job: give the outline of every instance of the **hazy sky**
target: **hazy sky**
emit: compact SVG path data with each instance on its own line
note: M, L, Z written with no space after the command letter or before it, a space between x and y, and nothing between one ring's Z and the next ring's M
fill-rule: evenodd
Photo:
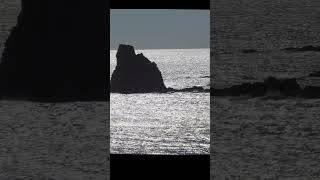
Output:
M126 9L122 10L118 9L116 10L111 10L110 39L111 37L110 46L111 49L117 49L119 44L128 44L132 45L137 49L165 49L176 48L180 49L189 48L209 48L210 40L210 10L172 10L156 9L148 10Z

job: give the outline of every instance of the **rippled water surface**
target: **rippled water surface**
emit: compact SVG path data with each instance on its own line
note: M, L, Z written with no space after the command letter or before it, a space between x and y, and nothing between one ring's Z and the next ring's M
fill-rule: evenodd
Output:
M119 94L111 93L110 113L111 119L110 127L111 125L111 153L157 154L208 154L210 142L210 93L164 93L160 94L156 93L138 94ZM179 89L188 87L197 86L209 87L210 80L209 75L209 49L174 49L172 50L137 50L136 53L142 53L152 61L156 62L163 76L166 86ZM115 51L111 51L111 73L116 65Z
M319 174L320 161L319 157L320 148L319 144L320 140L320 99L289 98L278 100L267 99L263 97L259 98L244 97L212 97L211 116L212 118L211 129L212 176L222 178L235 176L244 178L249 177L278 179L278 177L308 177L311 175ZM312 72L320 70L319 52L285 52L278 50L274 50L250 54L245 54L237 52L221 55L221 61L214 61L213 72L214 76L213 81L213 86L222 88L247 82L253 82L262 81L264 77L271 76L282 78L297 78L298 83L302 86L311 85L320 86L320 78L307 76ZM239 173L244 171L249 174Z
M251 98L244 96L240 97L211 97L211 179L261 179L308 180L319 179L320 155L320 130L320 99L287 98L279 100L275 100L264 98ZM211 59L212 87L219 88L224 88L243 83L261 81L268 76L273 76L279 78L295 78L302 87L307 85L320 86L320 78L307 76L312 72L320 71L320 52L311 51L299 52L284 51L283 48L310 46L308 45L319 46L319 31L320 23L317 12L319 5L318 1L282 0L277 1L261 0L257 1L251 0L238 1L224 0L212 1L211 28L211 44L213 48ZM250 53L242 53L248 49L254 50Z
M1 146L0 157L0 169L3 170L0 175L0 179L39 179L37 178L46 179L93 179L91 178L105 179L109 173L109 133L108 129L109 106L107 102L79 102L57 103L45 103L21 101L0 101L0 142Z
M315 177L319 174L320 130L320 99L300 99L296 98L279 100L266 100L261 98L243 99L230 98L212 98L212 104L211 115L213 120L211 127L212 156L211 169L212 176L217 177L230 177L235 174L238 177L255 177L263 179L283 179L281 177L306 177ZM248 174L242 174L245 170Z

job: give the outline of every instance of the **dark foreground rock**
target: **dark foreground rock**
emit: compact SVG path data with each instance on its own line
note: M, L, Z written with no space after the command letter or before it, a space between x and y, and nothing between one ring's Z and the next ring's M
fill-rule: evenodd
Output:
M73 0L67 1L59 0L55 1L41 0L22 0L22 9L19 15L17 24L12 30L6 42L0 65L0 96L4 99L27 99L47 101L61 101L70 100L74 101L91 100L101 100L106 101L109 95L108 90L109 86L107 74L109 74L108 49L109 44L108 35L108 25L106 11L108 10L106 1L99 1L92 3L87 3Z
M136 54L133 46L128 45L124 45L120 44L118 49L116 57L117 57L117 64L111 78L111 92L128 93L136 93L159 92L166 92L167 90L163 81L162 75L156 64L157 63L152 62L146 58L143 54Z
M320 87L307 86L303 90L297 82L295 78L287 79L277 79L273 77L269 77L262 82L248 83L244 83L240 85L236 85L229 88L219 89L211 89L211 96L235 96L248 95L252 97L260 97L264 96L277 97L285 98L283 97L299 97L312 98L316 98L320 97Z

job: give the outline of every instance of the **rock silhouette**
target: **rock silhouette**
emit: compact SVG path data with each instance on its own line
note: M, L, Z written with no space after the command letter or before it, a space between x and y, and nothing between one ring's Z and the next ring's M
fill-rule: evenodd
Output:
M320 77L320 71L312 73L311 74L310 72L309 77Z
M12 30L6 42L0 65L0 74L1 94L2 98L27 98L48 101L62 100L60 101L79 100L108 100L109 92L108 94L109 86L107 75L109 72L108 53L109 40L108 31L109 31L106 12L108 7L106 1L87 3L73 0L67 1L60 0L54 1L42 0L22 0L22 9L19 15L17 24Z
M185 92L200 93L209 93L210 91L210 89L205 89L204 87L198 86L194 86L192 87L180 89L168 88L167 87L167 92Z
M316 46L308 45L309 46L297 47L289 47L282 50L291 51L297 52L301 51L303 52L304 51L313 51L320 52L320 46Z
M302 97L316 97L320 95L320 88L314 87L307 87L303 90L297 82L295 78L285 79L278 79L273 77L269 77L262 82L248 83L244 83L240 85L236 85L229 88L219 89L211 89L211 96L234 96L249 95L252 97L272 96L291 97L295 97L299 96Z
M136 93L159 92L166 92L167 90L163 81L162 75L156 64L157 63L152 62L146 58L143 54L135 54L134 46L120 44L116 55L117 59L117 64L111 78L111 92L128 93Z
M260 51L253 49L245 49L241 51L243 52L242 53L248 54L251 53L256 53Z
M302 96L308 98L320 98L320 87L312 86L307 86L303 89L302 94Z

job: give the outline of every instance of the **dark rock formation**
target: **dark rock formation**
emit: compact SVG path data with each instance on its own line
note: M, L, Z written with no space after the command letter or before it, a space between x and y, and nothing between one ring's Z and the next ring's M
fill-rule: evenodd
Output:
M309 77L320 77L320 71L312 73L311 74L310 72Z
M291 47L282 49L282 50L291 51L299 52L302 51L315 51L320 52L320 46L316 46L308 45L310 46L296 47Z
M289 79L277 79L273 77L268 77L268 78L263 81L265 82L256 82L252 84L250 83L244 83L240 85L236 85L229 88L221 89L212 89L211 94L211 95L216 96L232 96L249 95L252 97L259 97L264 96L271 92L278 92L279 95L284 96L298 96L302 91L301 87L300 87L295 78Z
M194 86L189 88L179 89L167 88L167 92L192 92L199 93L210 92L210 89L206 89L202 87L196 86Z
M164 84L162 76L156 64L156 63L150 61L142 54L135 54L134 47L128 45L124 45L120 44L118 49L117 56L116 54L117 60L117 65L112 75L111 82L111 92L130 93L136 93L159 92L166 92L166 88Z
M245 49L241 51L243 52L242 53L248 54L251 53L255 53L260 52L254 49Z
M55 1L41 0L22 0L22 9L17 23L6 42L0 66L0 83L1 94L3 98L28 98L42 100L54 100L58 99L62 101L67 100L107 100L109 95L108 91L109 85L107 75L109 72L108 52L109 40L109 31L107 19L107 1L97 1L89 3L73 0L67 1L59 0Z
M311 86L307 86L303 89L302 94L302 96L308 98L320 98L320 87Z

